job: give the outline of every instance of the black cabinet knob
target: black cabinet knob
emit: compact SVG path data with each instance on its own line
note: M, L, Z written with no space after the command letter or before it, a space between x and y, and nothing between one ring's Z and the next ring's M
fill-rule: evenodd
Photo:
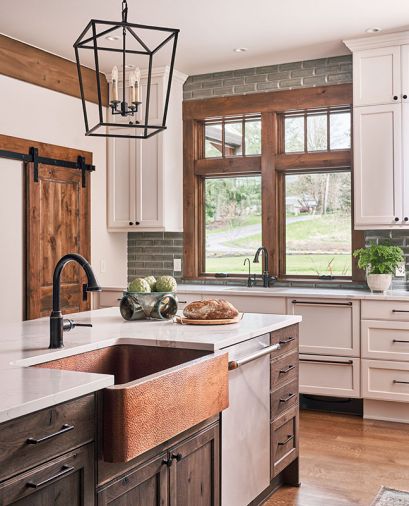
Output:
M172 454L172 459L174 459L178 462L182 460L182 454L180 453L176 454Z
M408 217L404 217L404 221L407 222L409 221L409 218Z
M135 225L140 225L140 222L135 222Z
M398 100L398 96L394 95L396 96L393 96L394 101L395 100Z
M132 220L131 222L130 220L129 225L132 226L133 224Z
M398 222L399 220L398 216L397 218L396 216L394 219L395 222Z
M407 95L405 93L403 96L403 99L407 99Z

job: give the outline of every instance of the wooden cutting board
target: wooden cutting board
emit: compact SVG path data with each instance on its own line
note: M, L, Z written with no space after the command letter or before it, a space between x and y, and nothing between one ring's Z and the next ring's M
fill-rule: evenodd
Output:
M235 318L227 319L202 320L196 319L190 319L183 316L177 315L174 320L175 322L180 324L197 325L224 325L238 323L243 317L243 313L239 313Z

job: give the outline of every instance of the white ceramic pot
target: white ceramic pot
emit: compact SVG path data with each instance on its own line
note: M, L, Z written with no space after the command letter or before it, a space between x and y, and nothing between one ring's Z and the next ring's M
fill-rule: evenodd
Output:
M392 281L392 274L367 274L367 282L369 289L373 292L384 292L389 289Z

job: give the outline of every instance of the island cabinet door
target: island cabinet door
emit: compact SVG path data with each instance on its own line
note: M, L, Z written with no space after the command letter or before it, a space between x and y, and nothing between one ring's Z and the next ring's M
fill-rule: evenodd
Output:
M94 467L94 444L89 444L40 466L0 484L0 504L4 506L8 505L21 506L45 506L49 505L68 506L93 506L95 502Z
M353 357L359 357L360 353L360 301L343 299L311 299L301 298L288 300L288 313L302 316L299 341L300 345L300 353L322 355L329 355Z
M220 454L220 447L219 424L212 426L171 450L170 455L174 463L169 467L170 475L169 485L170 499L169 506L220 506L220 468L219 464Z
M133 469L124 476L112 482L98 493L98 506L168 506L168 467L165 463L168 461L166 453L162 453L150 461L138 467Z

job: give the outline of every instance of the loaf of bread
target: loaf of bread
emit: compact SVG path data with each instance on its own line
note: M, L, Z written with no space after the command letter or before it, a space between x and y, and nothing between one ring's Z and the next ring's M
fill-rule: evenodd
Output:
M237 309L228 301L220 299L213 299L211 300L203 300L191 302L184 308L183 313L185 317L190 319L205 320L225 319L229 319L237 317L239 313Z

